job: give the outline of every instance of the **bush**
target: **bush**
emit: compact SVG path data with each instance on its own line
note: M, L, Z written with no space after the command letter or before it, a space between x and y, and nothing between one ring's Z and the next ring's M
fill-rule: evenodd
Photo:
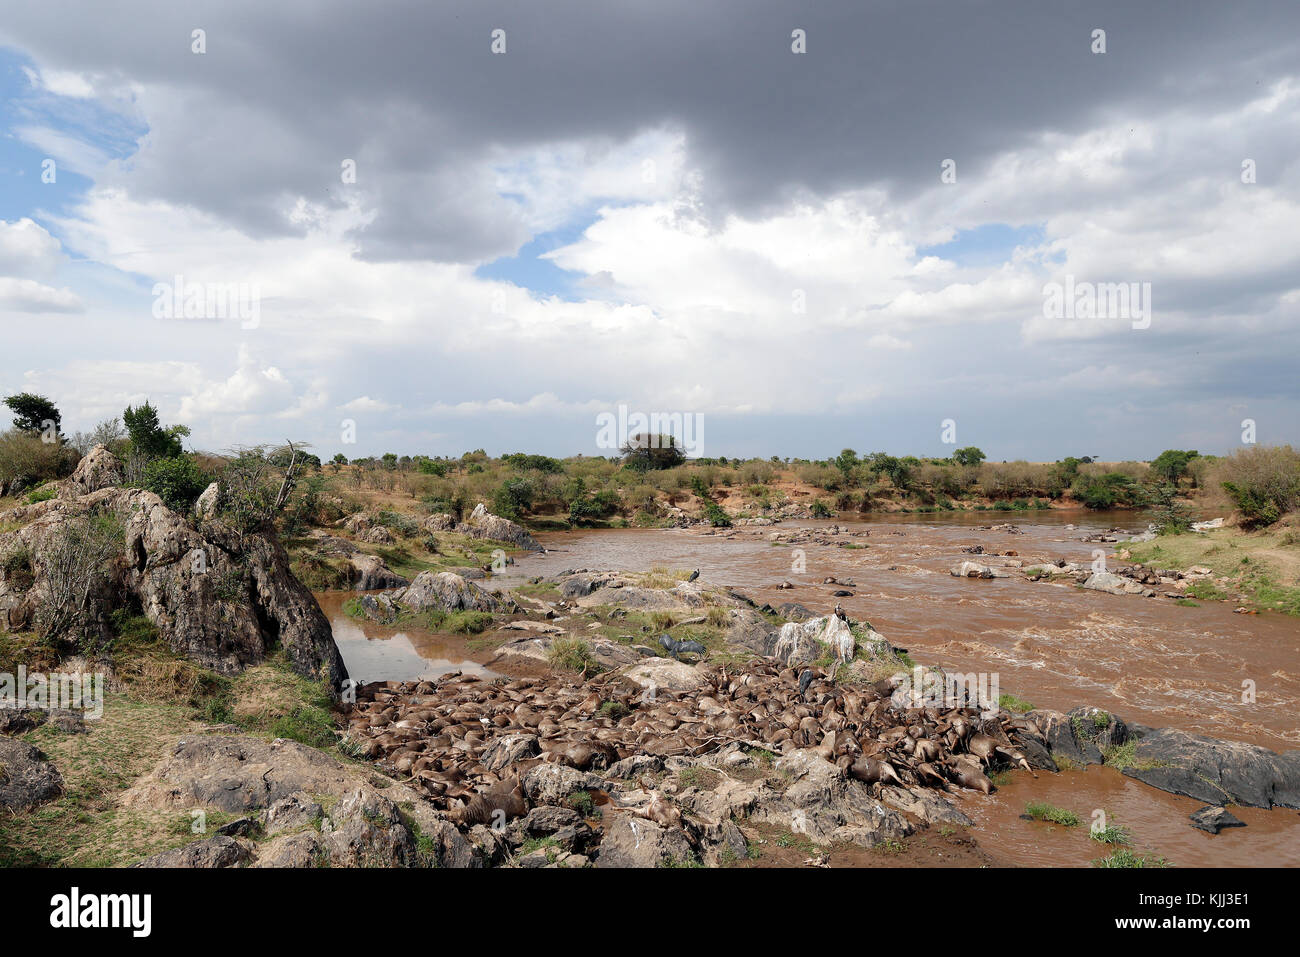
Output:
M274 515L277 489L271 485L272 471L263 448L255 447L243 450L227 464L219 480L218 510L224 518L242 532L252 532L264 526Z
M519 518L523 512L531 506L533 495L533 486L529 481L521 479L510 479L503 483L493 494L493 513L512 520Z
M704 513L706 518L713 527L731 527L732 523L731 518L723 508L715 502L711 501L706 501L704 509Z
M39 435L26 433L14 429L0 435L0 485L13 494L44 481L60 478L70 473L76 463L75 453L68 446L55 442L44 442Z
M60 524L47 541L42 554L41 563L47 585L46 597L35 613L36 632L44 639L71 642L82 652L97 650L97 601L103 585L111 576L110 563L124 548L125 530L120 520L111 512L70 519Z
M1245 527L1256 527L1275 523L1285 514L1300 505L1300 453L1288 445L1271 447L1253 446L1240 450L1220 461L1216 476L1222 487L1241 514Z
M1080 499L1086 507L1093 509L1107 509L1119 505L1131 506L1145 504L1146 498L1141 486L1130 476L1120 472L1111 472L1092 479L1081 477L1076 480L1073 490L1075 497Z
M210 477L202 471L190 456L154 459L145 466L141 486L159 496L167 507L179 512L188 511L210 482Z
M28 494L25 500L28 505L50 500L55 497L57 490L54 485L42 485Z

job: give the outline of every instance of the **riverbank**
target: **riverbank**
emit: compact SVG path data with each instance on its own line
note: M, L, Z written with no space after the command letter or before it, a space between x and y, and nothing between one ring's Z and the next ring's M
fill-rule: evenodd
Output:
M356 515L290 539L291 555L259 535L214 578L192 558L230 540L219 519L173 513L148 492L89 487L82 470L57 496L5 513L7 561L0 582L9 620L34 613L60 536L95 518L126 543L94 617L106 631L90 658L70 656L67 643L18 630L0 636L5 668L102 671L109 679L104 719L35 710L4 715L1 845L9 863L178 865L729 866L799 865L1037 863L1039 817L1068 835L1101 813L1118 821L1113 845L1057 841L1055 865L1118 861L1200 860L1189 814L1239 820L1212 840L1227 865L1289 833L1274 806L1300 807L1294 746L1295 626L1275 608L1237 615L1231 603L1185 598L1193 586L1229 583L1225 570L1130 565L1137 530L1060 514L1038 525L939 520L926 514L875 522L802 521L533 534L481 508L464 518ZM947 674L994 678L990 696L929 699L926 680ZM316 559L354 590L305 596L293 572ZM239 647L217 643L209 623L222 617L245 624ZM1226 550L1235 533L1221 532L1207 546ZM1285 540L1255 536L1262 548L1287 549Z

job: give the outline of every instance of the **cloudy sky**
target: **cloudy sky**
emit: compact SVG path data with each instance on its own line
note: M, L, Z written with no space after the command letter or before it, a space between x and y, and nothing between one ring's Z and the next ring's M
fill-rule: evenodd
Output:
M844 448L944 455L943 420L993 458L1148 457L1168 446L1230 451L1252 418L1260 441L1300 443L1300 12L1293 0L1216 2L758 0L347 2L2 2L0 39L0 390L44 392L62 407L66 431L85 429L148 397L203 450L294 437L324 454L507 452L598 453L596 416L615 409L703 415L703 454L825 456ZM1148 315L1054 316L1045 289L1131 283ZM245 312L168 313L176 280L203 292L230 289Z

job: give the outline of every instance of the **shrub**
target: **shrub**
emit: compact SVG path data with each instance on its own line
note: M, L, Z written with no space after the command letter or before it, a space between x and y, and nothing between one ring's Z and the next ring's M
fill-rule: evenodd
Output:
M493 513L509 519L517 519L531 506L533 497L533 486L529 481L522 479L510 479L503 483L493 494Z
M171 458L160 458L149 461L145 467L141 486L159 496L167 507L180 512L187 511L210 482L210 477L202 471L190 456L182 455Z
M1216 476L1225 491L1241 514L1244 526L1251 527L1273 524L1285 514L1300 505L1300 453L1288 445L1271 447L1253 446L1239 450L1220 461Z
M1086 507L1094 509L1107 509L1117 505L1139 505L1145 503L1145 496L1141 487L1132 477L1120 472L1109 472L1095 478L1089 479L1081 476L1076 482L1073 491Z
M263 526L274 514L277 491L270 483L272 470L263 448L256 447L243 450L228 464L219 479L218 511L241 532L252 532Z
M76 464L75 454L69 447L57 442L44 442L39 435L27 433L14 429L0 435L0 486L8 487L11 494L44 481L60 478L69 473Z
M704 512L705 517L713 527L731 527L732 523L731 518L723 508L715 502L710 500L705 503Z
M57 491L53 485L42 485L28 494L25 500L29 505L53 499Z
M190 434L188 427L181 425L164 428L160 423L157 410L147 401L137 408L129 406L124 410L123 421L131 441L132 450L147 458L173 458L182 454L181 438Z
M96 617L95 598L109 575L108 564L124 549L125 529L115 515L108 513L70 519L60 524L42 551L41 564L47 584L47 596L37 610L35 618L36 630L46 640L72 639L82 651L93 651L93 627Z

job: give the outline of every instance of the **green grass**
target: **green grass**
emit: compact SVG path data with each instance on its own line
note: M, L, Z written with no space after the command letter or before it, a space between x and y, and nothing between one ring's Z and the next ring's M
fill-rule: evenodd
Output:
M513 589L517 593L529 597L546 600L554 600L560 598L560 591L558 586L551 582L526 583Z
M592 655L590 647L585 640L575 637L561 637L555 639L548 654L548 661L554 668L592 674L600 672L602 668Z
M1008 711L1016 713L1025 713L1034 710L1034 705L1009 693L1004 693L999 695L999 706Z
M1300 616L1300 587L1282 585L1272 580L1263 570L1255 569L1244 582L1247 591L1255 605L1293 616Z
M1093 866L1101 868L1166 868L1172 866L1166 859L1153 855L1146 855L1140 854L1126 847L1119 847L1106 857L1092 860Z
M1080 825L1081 821L1077 814L1071 811L1042 802L1031 802L1026 804L1025 813L1034 820L1047 822L1066 827L1075 827Z
M1103 754L1103 763L1122 772L1129 767L1137 770L1147 770L1168 765L1164 762L1154 761L1137 761L1135 757L1136 741L1130 740L1122 745L1114 745L1106 749Z
M1109 824L1102 828L1092 829L1089 836L1091 840L1110 845L1122 846L1131 844L1131 839L1127 830L1119 825Z
M1281 579L1291 577L1284 564L1280 566L1275 555L1260 554L1294 545L1295 533L1287 530L1246 533L1236 529L1220 529L1208 533L1163 537L1157 542L1129 545L1134 560L1159 567L1188 568L1196 564L1208 567L1215 576L1230 578L1241 588L1249 604L1259 610L1267 610L1300 617L1300 584L1288 584ZM1205 600L1224 600L1232 596L1213 582L1194 582L1186 591L1187 597Z
M597 815L594 799L590 792L584 790L573 793L566 800L566 804L584 818L591 818Z
M27 495L25 501L29 505L51 500L56 496L57 490L53 485L43 485Z
M1218 601L1230 599L1231 595L1211 582L1205 581L1193 582L1184 593L1191 598L1207 601Z
M600 706L597 713L601 716L616 721L627 715L629 712L627 705L620 701L604 701Z
M448 611L441 609L433 609L422 612L400 612L390 625L407 627L416 626L430 631L469 635L481 634L493 624L494 617L491 613L471 610ZM347 599L341 608L347 616L360 620L367 620L361 597Z

